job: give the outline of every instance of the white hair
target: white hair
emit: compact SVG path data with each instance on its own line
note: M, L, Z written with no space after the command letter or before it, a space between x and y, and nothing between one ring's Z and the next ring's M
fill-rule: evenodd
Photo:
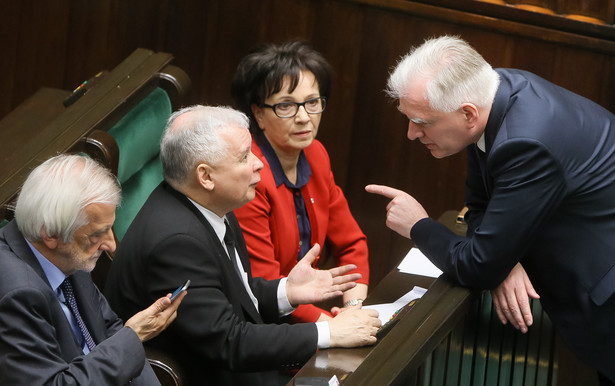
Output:
M84 209L89 205L95 203L110 204L117 207L121 200L121 191L117 180L113 174L97 162L86 156L62 154L51 158L34 169L27 178L22 187L15 208L15 217L19 229L26 239L36 242L42 241L42 236L59 237L65 242L72 242L75 231L80 227L89 223Z
M387 85L387 92L389 96L399 99L407 96L414 80L418 78L423 78L427 80L425 98L430 104L431 108L437 111L450 112L457 110L462 103L469 102L481 107L487 107L493 102L500 80L499 75L483 57L466 42L458 37L443 36L438 38L428 39L420 46L413 49L402 58L390 75Z
M229 107L219 107L196 105L178 110L170 116L161 141L160 157L162 162L164 178L173 185L183 185L190 174L198 163L205 162L214 166L224 158L228 145L220 138L218 130L229 126L236 125L242 128L249 128L249 120L246 115ZM180 120L178 118L187 113L191 114Z

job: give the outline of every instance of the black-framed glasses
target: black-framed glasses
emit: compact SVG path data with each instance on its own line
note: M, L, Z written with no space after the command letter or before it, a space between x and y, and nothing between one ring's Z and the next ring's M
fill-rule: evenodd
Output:
M272 105L264 104L261 106L271 108L276 115L281 118L290 118L295 117L299 110L299 107L303 106L305 110L308 114L320 114L324 111L326 104L326 97L316 97L318 98L313 98L300 103L298 102L292 102L290 101L277 103Z

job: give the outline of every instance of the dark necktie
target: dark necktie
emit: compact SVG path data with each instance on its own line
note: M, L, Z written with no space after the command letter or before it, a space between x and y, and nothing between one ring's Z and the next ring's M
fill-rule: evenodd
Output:
M242 272L239 267L237 261L235 250L235 245L234 240L233 233L228 222L225 221L226 230L224 238L224 242L226 246L229 257L234 266L236 271L242 281L243 281Z
M74 316L80 330L90 351L96 346L96 345L85 324L78 310L77 303L73 291L72 285L67 277L60 286L66 300L66 304Z

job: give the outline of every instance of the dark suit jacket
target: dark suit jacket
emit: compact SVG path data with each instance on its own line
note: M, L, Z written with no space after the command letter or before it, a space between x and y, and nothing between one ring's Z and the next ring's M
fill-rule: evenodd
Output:
M615 259L615 116L594 103L524 71L499 69L501 81L486 127L486 163L482 165L475 144L468 148L469 163L466 199L469 211L466 217L469 227L467 238L457 238L433 220L420 220L412 230L411 236L421 250L444 272L456 278L463 285L482 288L494 288L502 281L517 262L521 261L541 299L543 307L562 336L579 356L615 381Z
M40 265L18 229L16 222L12 221L0 230L0 384L4 386L15 385L124 385L134 378L132 385L160 385L146 359L143 347L135 332L125 327L93 283L88 273L78 272L71 277L80 312L97 345L86 357L75 340L69 323Z
M160 296L171 292L187 279L191 279L191 286L178 311L178 317L168 329L149 343L175 357L186 369L189 385L270 385L277 383L275 368L305 362L317 349L317 332L315 324L265 324L279 321L277 302L277 290L278 280L270 281L249 276L251 287L259 302L260 312L257 311L212 227L196 207L184 196L163 182L152 193L129 228L115 256L106 287L106 293L113 308L121 315L127 315ZM235 216L230 212L227 216L237 238L236 247L246 272L251 272L245 243Z

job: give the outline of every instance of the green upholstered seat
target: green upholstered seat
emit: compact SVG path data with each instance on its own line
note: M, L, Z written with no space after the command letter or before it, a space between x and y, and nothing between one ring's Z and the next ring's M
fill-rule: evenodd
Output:
M166 92L160 88L156 88L139 103L108 131L118 143L119 151L118 179L122 187L122 203L116 212L116 220L114 226L116 237L121 241L127 229L137 213L151 192L162 180L162 168L159 158L159 147L160 139L167 121L172 111L171 102Z

